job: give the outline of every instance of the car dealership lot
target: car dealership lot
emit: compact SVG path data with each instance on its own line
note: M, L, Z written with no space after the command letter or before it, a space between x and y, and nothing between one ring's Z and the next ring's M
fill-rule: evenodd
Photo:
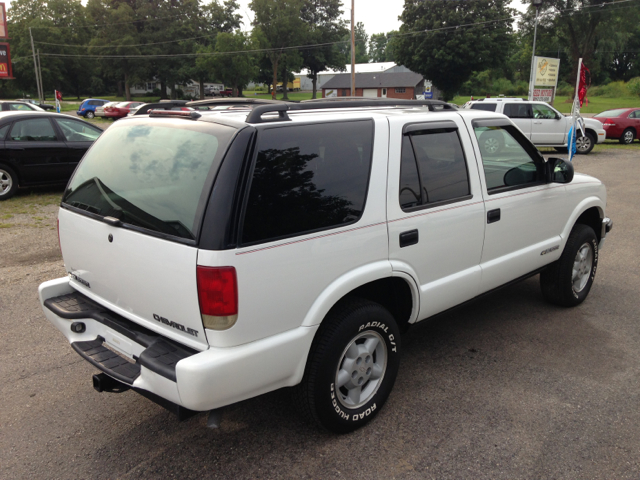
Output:
M301 421L286 393L276 392L227 408L220 430L207 430L205 414L180 423L163 409L135 393L99 394L90 386L94 369L71 349L65 339L45 320L37 299L37 284L64 274L57 244L55 191L37 191L33 198L22 192L0 206L0 319L4 332L0 336L0 398L0 478L346 478L637 478L640 474L640 330L638 326L640 279L640 221L638 217L640 165L637 149L606 149L575 158L576 170L602 178L608 189L608 213L615 225L604 245L593 290L583 305L570 310L553 307L542 300L537 276L410 330L403 338L404 351L398 379L387 405L373 423L347 436L328 435Z

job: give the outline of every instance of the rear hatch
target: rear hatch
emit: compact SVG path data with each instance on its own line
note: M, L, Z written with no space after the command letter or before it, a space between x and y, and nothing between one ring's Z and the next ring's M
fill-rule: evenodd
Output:
M218 124L181 119L143 118L120 121L108 129L86 154L65 191L59 216L59 232L63 258L73 287L115 312L146 327L194 348L203 349L207 346L199 308L196 279L197 240L204 210L215 176L236 129Z

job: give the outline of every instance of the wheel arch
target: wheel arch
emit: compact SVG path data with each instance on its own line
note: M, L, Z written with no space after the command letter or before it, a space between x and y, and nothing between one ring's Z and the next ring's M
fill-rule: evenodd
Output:
M604 209L600 199L596 197L591 197L586 199L585 199L575 208L573 213L568 221L562 234L564 241L568 238L573 226L577 224L582 224L592 227L599 242L601 239L602 221L604 218Z
M322 292L313 304L303 322L301 326L311 326L321 324L326 317L342 300L352 297L360 297L382 305L391 313L401 330L405 331L411 321L417 315L419 304L419 294L417 286L413 279L404 275L399 275L392 271L391 266L387 260L374 264L361 267L337 279Z

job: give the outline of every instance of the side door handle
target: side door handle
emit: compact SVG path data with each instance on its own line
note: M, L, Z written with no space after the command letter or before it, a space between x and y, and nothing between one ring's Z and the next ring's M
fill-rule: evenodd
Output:
M401 248L417 244L419 240L419 233L417 229L413 230L407 231L400 234L399 239L400 246Z
M500 209L495 209L487 212L487 222L488 224L493 223L499 221L501 217L501 213Z

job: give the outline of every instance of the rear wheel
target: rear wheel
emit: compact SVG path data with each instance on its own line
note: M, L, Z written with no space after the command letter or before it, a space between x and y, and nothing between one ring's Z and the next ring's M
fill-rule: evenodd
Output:
M85 117L89 119L93 119L95 115L94 116L94 112L90 111L88 111L85 115Z
M576 139L576 150L578 154L587 154L594 148L596 141L595 137L590 132L585 132L585 136L581 136Z
M635 138L635 132L632 128L627 128L623 133L619 139L620 143L625 144L632 144Z
M588 295L596 274L598 259L598 242L595 233L591 227L577 223L573 228L560 259L543 271L540 276L541 289L546 300L554 304L566 307L576 306L583 302Z
M6 200L14 195L18 187L18 180L16 175L14 171L10 168L4 165L0 165L0 201Z
M338 433L350 432L368 423L382 408L394 384L399 365L400 332L392 315L381 305L362 299L352 298L338 304L324 321L312 347L302 383L297 387L295 397L297 405L307 417L326 429Z

